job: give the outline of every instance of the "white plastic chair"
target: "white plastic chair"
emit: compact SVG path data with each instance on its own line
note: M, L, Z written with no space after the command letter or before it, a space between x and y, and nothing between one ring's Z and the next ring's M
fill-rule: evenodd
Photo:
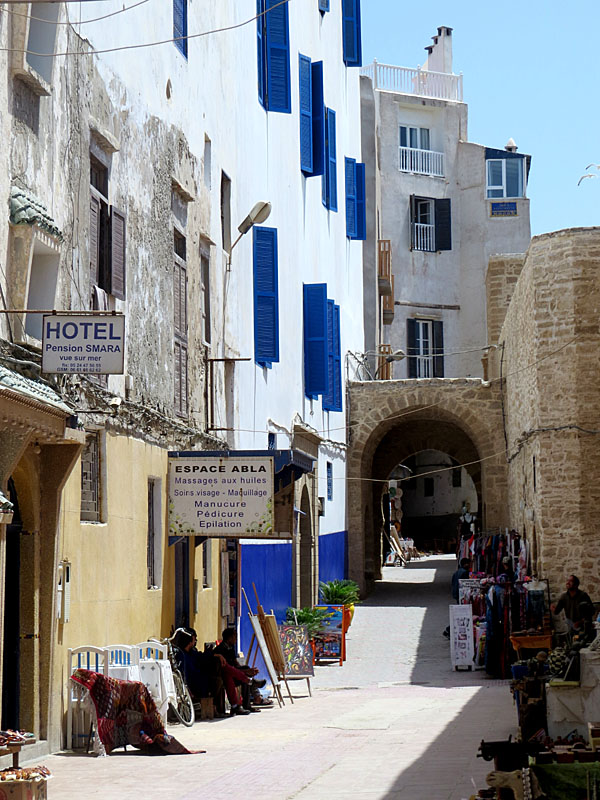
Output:
M86 646L68 649L67 717L67 737L66 746L67 750L78 749L73 747L73 736L82 748L90 737L91 721L88 693L81 685L71 680L71 676L76 669L84 669L108 676L108 655L104 647Z
M145 641L135 645L140 660L158 660L167 658L167 645L152 641Z
M108 665L130 666L139 664L139 651L136 645L115 644L102 648L108 652Z

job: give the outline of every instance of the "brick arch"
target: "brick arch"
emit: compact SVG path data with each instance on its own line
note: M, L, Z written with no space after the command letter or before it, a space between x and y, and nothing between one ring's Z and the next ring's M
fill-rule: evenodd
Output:
M435 449L446 453L465 465L476 486L485 525L492 527L506 524L507 482L502 411L498 386L487 386L477 379L440 379L352 383L349 389L349 415L350 447L348 455L348 523L350 576L359 583L364 592L380 574L380 526L377 522L382 482L387 480L392 469L408 456L425 449Z

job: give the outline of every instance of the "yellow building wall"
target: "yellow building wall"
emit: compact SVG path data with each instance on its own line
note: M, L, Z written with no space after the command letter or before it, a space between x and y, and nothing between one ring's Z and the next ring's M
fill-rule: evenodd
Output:
M104 474L103 521L98 523L80 521L81 483L81 464L77 463L63 491L57 559L71 561L71 601L69 622L57 625L53 683L63 687L63 714L66 710L64 689L67 679L67 649L85 645L133 644L151 637L164 637L170 634L174 618L174 550L168 546L167 451L137 439L107 432L101 451L101 470ZM218 639L224 623L220 615L220 540L211 540L211 588L202 589L202 546L190 546L190 622L197 631L200 643ZM160 479L161 483L162 568L159 589L148 590L147 583L148 478ZM194 578L199 580L198 611L194 613Z

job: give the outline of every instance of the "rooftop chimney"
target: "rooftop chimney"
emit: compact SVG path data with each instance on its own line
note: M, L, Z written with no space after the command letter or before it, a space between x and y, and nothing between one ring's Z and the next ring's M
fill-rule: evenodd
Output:
M517 153L518 148L513 138L511 137L506 144L504 149L509 152L513 153Z
M452 73L452 28L442 26L437 29L437 34L432 37L433 44L424 48L428 54L427 60L423 66L424 70L446 73Z

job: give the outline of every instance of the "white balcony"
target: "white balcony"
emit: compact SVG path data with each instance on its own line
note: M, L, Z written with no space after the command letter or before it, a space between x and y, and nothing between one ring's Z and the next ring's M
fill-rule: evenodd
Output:
M440 152L401 146L399 148L399 170L403 172L407 172L431 176L444 177L444 154Z
M361 74L370 78L373 84L373 88L384 91L428 97L458 102L463 102L463 76L450 73L444 73L380 64L374 60L373 64L361 68Z
M415 250L434 252L435 250L435 226L431 224L416 223L412 223L412 249Z

